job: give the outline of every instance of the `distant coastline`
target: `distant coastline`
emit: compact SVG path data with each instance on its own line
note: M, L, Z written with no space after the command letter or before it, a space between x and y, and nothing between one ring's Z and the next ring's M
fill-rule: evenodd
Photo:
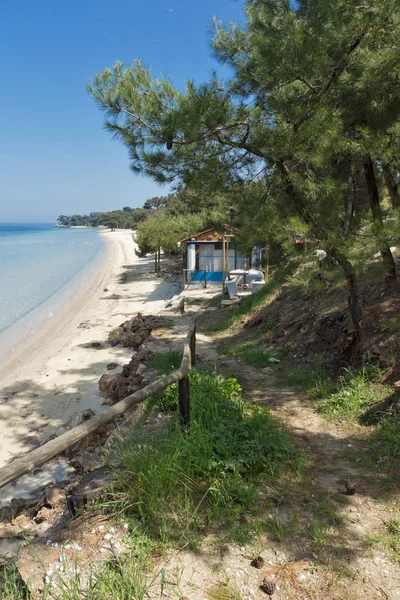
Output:
M68 225L58 224L58 223L53 226L57 228L70 229L105 229L105 227L101 225L74 225Z

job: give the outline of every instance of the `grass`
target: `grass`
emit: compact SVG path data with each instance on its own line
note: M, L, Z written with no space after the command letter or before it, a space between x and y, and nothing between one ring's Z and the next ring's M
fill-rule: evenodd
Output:
M358 371L349 368L344 370L343 374L339 379L338 389L323 400L318 411L330 418L343 419L358 418L373 405L390 393L390 386L382 385L376 382L380 374L376 369L372 370L365 367Z
M366 541L368 545L372 547L377 546L382 546L390 549L394 554L394 559L398 561L400 558L400 516L396 518L391 520L385 524L386 528L386 534L379 536L369 536Z
M244 317L252 313L258 308L264 305L270 296L280 288L287 278L289 274L292 274L299 263L295 260L288 262L286 266L273 274L257 294L252 295L245 298L234 308L228 311L224 310L216 314L217 320L212 323L209 327L209 331L216 332L220 332L225 331L233 327Z
M375 429L373 434L370 439L370 451L375 460L385 458L386 460L391 459L391 460L400 458L400 415L390 415L382 419Z
M273 353L269 351L255 346L253 341L248 341L232 346L223 345L218 350L220 354L241 358L250 366L262 368L269 365L268 361L273 355Z
M17 569L14 565L11 564L1 568L0 573L0 596L1 600L27 600L31 597L28 589L21 578Z
M285 385L289 385L300 389L304 392L311 398L324 398L328 396L332 389L332 381L325 372L321 364L316 363L315 365L311 366L295 368L285 376L284 383Z
M367 366L360 370L345 369L335 383L326 376L321 366L317 365L313 367L296 368L287 376L285 382L301 389L311 398L319 400L318 411L330 420L343 420L373 426L369 435L368 453L364 458L369 461L380 462L383 471L391 470L395 460L400 458L400 414L379 414L378 422L371 422L369 415L370 409L393 393L392 387L381 383L383 373L377 368ZM398 485L395 474L390 478L394 485Z
M168 374L172 371L179 368L182 360L182 351L175 350L171 350L171 351L163 353L152 354L149 358L148 363L148 368L156 370L164 375Z
M230 582L224 583L219 583L210 588L206 593L206 597L210 600L241 600L242 596L241 592Z
M116 473L118 480L114 493L113 509L124 513L134 521L139 521L150 536L165 543L190 542L211 531L217 530L221 523L234 522L244 510L250 510L257 504L260 479L271 482L288 472L298 474L301 464L300 455L276 425L267 409L249 406L241 400L240 388L235 379L225 379L214 372L195 370L191 374L191 426L189 435L183 435L177 418L172 418L153 433L136 431L117 448L120 467Z

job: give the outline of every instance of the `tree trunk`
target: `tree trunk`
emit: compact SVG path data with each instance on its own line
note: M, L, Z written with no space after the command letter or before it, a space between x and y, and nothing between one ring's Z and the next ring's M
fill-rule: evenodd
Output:
M348 286L348 305L354 329L354 336L349 348L345 349L349 357L350 361L355 362L359 357L363 342L362 309L357 281L353 265L352 264L345 255L335 248L331 248L327 253L327 255L335 259L342 269L345 275Z
M154 254L155 264L155 273L159 272L158 271L157 264L157 251L156 249Z
M343 233L344 237L347 237L354 215L355 209L355 168L354 164L351 164L351 172L349 178L349 183L348 194L346 204L346 209L344 225L343 229Z
M160 276L160 245L158 248L158 266L157 275Z
M265 246L265 281L268 281L269 277L269 271L270 251L270 246L267 239Z
M400 208L400 195L397 182L393 176L392 172L389 165L383 162L382 167L385 183L388 190L389 196L391 200L392 208L396 209Z
M382 259L386 268L385 280L389 286L396 280L396 266L388 243L383 234L383 221L380 203L379 192L376 181L372 159L368 156L363 165L368 191L373 221L380 235L380 248Z

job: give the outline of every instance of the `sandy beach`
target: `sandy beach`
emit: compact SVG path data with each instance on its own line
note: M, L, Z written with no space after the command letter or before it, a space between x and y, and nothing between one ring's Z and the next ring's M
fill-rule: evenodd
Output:
M38 442L46 439L73 416L88 408L97 413L105 409L98 388L98 381L109 363L114 362L122 365L130 359L133 350L117 346L113 348L107 343L108 331L136 313L155 314L165 306L165 302L178 292L178 285L157 279L153 272L153 261L151 257L142 259L137 258L131 231L101 232L108 244L102 265L93 278L88 288L54 319L54 323L8 363L0 367L0 466L34 448ZM15 484L0 491L0 505L32 484L39 485L38 477L46 482L53 467L49 466L49 472L44 471L38 475L28 475Z

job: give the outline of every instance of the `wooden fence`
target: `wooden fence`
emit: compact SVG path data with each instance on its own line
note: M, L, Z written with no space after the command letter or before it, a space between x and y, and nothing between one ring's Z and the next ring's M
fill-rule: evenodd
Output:
M180 367L167 376L152 383L123 399L104 412L88 420L38 448L15 460L8 465L0 469L0 488L16 480L25 474L41 466L101 427L152 396L165 389L174 383L178 382L178 394L179 410L183 427L188 429L190 422L190 386L188 374L195 362L196 326L192 324L184 343L183 355Z

